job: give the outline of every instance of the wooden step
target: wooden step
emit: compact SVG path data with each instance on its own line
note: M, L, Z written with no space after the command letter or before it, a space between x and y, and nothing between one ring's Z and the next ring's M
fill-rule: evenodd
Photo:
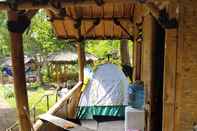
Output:
M45 121L43 122L48 122L57 126L66 130L73 131L95 131L88 128L86 128L74 123L67 120L63 119L59 117L48 114L44 114L39 116L40 120Z

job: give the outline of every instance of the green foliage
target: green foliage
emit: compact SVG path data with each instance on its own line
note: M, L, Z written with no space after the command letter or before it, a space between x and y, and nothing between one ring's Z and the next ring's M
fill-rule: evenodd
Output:
M42 10L40 10L32 19L30 28L24 33L24 48L26 53L29 54L36 54L45 55L45 56L51 53L64 50L65 49L70 50L74 50L74 47L70 44L66 44L70 42L71 41L61 40L57 39L57 38L54 33L53 30L51 23L48 20L48 18L46 12Z
M53 32L52 26L51 25L47 18L46 13L42 10L40 10L34 17L31 22L31 26L29 30L26 31L26 33L24 33L24 44L26 52L30 54L37 54L37 53L46 55L49 53L61 50L65 47L65 45L64 41L58 41Z
M37 54L46 55L52 52L56 52L64 49L73 50L73 46L65 43L69 43L69 41L58 40L53 32L53 30L51 24L48 20L46 13L42 10L40 10L33 18L31 22L31 25L26 31L23 35L23 40L24 50L26 54L33 55ZM5 56L10 55L10 40L9 33L7 29L7 23L6 25L7 19L7 17L6 12L0 12L0 56L4 57Z
M94 54L98 57L102 58L107 57L106 55L113 52L117 52L119 49L119 45L120 41L118 40L88 40L90 41L86 41L86 51L92 54Z
M42 96L48 93L54 93L53 95L49 96L49 104L50 108L55 103L56 99L55 91L44 90L43 88L39 86L39 88L38 86L37 88L38 84L34 84L36 85L32 85L36 87L36 88L35 90L28 90L28 99L30 110L34 105L35 103L39 101ZM0 97L4 97L6 101L10 104L11 107L16 108L16 104L14 95L14 91L13 86L10 85L10 86L1 85L0 88ZM36 107L36 115L38 115L46 112L47 110L46 96Z
M14 97L14 91L13 87L9 86L7 86L3 88L3 96L6 98L10 98Z
M10 51L10 45L8 44L9 42L9 35L6 24L7 16L5 12L0 12L0 46L1 44L0 49L0 57L3 57L9 55Z
M38 102L42 96L48 93L52 93L55 91L51 91L45 90L41 87L40 87L35 91L28 91L28 97L30 110L34 105L34 103L35 105L37 101ZM46 112L47 111L47 107L46 96L43 100L42 98L42 101L36 105L36 115L38 115ZM54 106L54 104L56 100L56 95L51 95L53 96L49 96L49 106L50 108L53 104Z
M31 85L30 89L35 91L36 90L40 87L40 84L37 82L33 83L31 83Z

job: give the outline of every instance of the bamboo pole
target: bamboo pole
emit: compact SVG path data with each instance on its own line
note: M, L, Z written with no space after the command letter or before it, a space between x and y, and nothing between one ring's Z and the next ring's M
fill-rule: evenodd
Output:
M11 48L12 64L13 68L14 84L15 93L16 101L17 112L19 120L19 127L20 131L31 131L30 125L28 120L27 119L26 114L24 110L24 106L27 110L28 115L29 114L28 109L28 100L26 86L25 74L24 57L23 46L22 33L20 33L10 32L11 40ZM8 11L8 20L17 22L17 16L16 12L12 11Z

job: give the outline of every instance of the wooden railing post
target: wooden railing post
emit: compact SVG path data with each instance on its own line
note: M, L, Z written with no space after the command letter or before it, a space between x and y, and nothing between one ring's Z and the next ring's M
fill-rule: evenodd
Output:
M30 124L28 120L27 119L26 113L24 109L24 107L28 110L28 100L26 86L25 74L24 57L23 46L22 33L12 32L10 30L11 44L11 49L12 63L13 69L14 85L16 101L16 107L18 115L19 123L20 126L19 127L20 131L31 131ZM15 11L8 11L8 21L17 22L18 20L17 15ZM30 113L28 112L27 112L28 114Z
M78 59L79 69L79 81L83 82L82 83L83 86L84 77L84 73L85 59L85 46L83 42L79 42L76 44L77 48ZM67 106L68 112L67 117L72 119L75 118L76 110L80 99L81 93L81 88L78 88L75 92L71 97L69 104Z

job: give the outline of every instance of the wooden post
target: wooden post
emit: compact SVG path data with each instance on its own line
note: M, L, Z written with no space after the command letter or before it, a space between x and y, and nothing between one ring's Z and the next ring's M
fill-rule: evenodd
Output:
M135 61L136 59L135 65L136 63L135 68L136 68L135 71L135 80L141 80L141 64L142 50L142 44L137 42L135 43L136 45L136 52L135 50L136 56L135 54L136 58Z
M23 46L22 33L20 33L10 32L11 42L11 48L12 64L13 68L14 84L15 94L16 100L16 104L19 121L19 127L20 131L31 131L30 124L26 116L24 109L25 106L28 112L28 100L26 86L25 74L24 57ZM17 22L17 15L15 11L8 11L8 20Z
M84 80L84 73L85 59L85 46L83 42L82 43L78 43L77 46L78 59L79 67L79 80L82 81Z
M175 115L174 117L176 107L175 106L175 98L176 92L175 88L176 84L176 68L177 60L176 62L177 56L177 29L169 29L171 30L166 30L165 54L165 61L164 80L164 84L163 109L163 131L174 131L174 127Z
M128 50L128 40L121 40L120 43L120 50L121 64L124 65L130 65L129 48Z
M128 40L121 40L120 43L120 51L121 63L123 71L128 78L129 76L130 81L133 81L132 75L133 73L133 68L131 66L129 51L128 44Z
M67 118L73 119L75 118L76 110L77 107L80 99L81 92L81 88L78 88L73 94L71 97L67 106L68 113L67 114ZM84 74L85 58L85 47L83 42L79 43L77 43L77 50L78 56L79 72L79 81L83 82L82 83L81 87L82 87L84 78Z
M154 58L156 41L155 41L156 27L156 23L151 15L146 15L148 16L144 17L143 30L144 34L142 54L142 80L144 81L145 95L145 130L150 131L151 129L151 125L153 120L151 111L153 110L152 106L154 106L152 103L152 96L154 93L155 88L154 85Z

